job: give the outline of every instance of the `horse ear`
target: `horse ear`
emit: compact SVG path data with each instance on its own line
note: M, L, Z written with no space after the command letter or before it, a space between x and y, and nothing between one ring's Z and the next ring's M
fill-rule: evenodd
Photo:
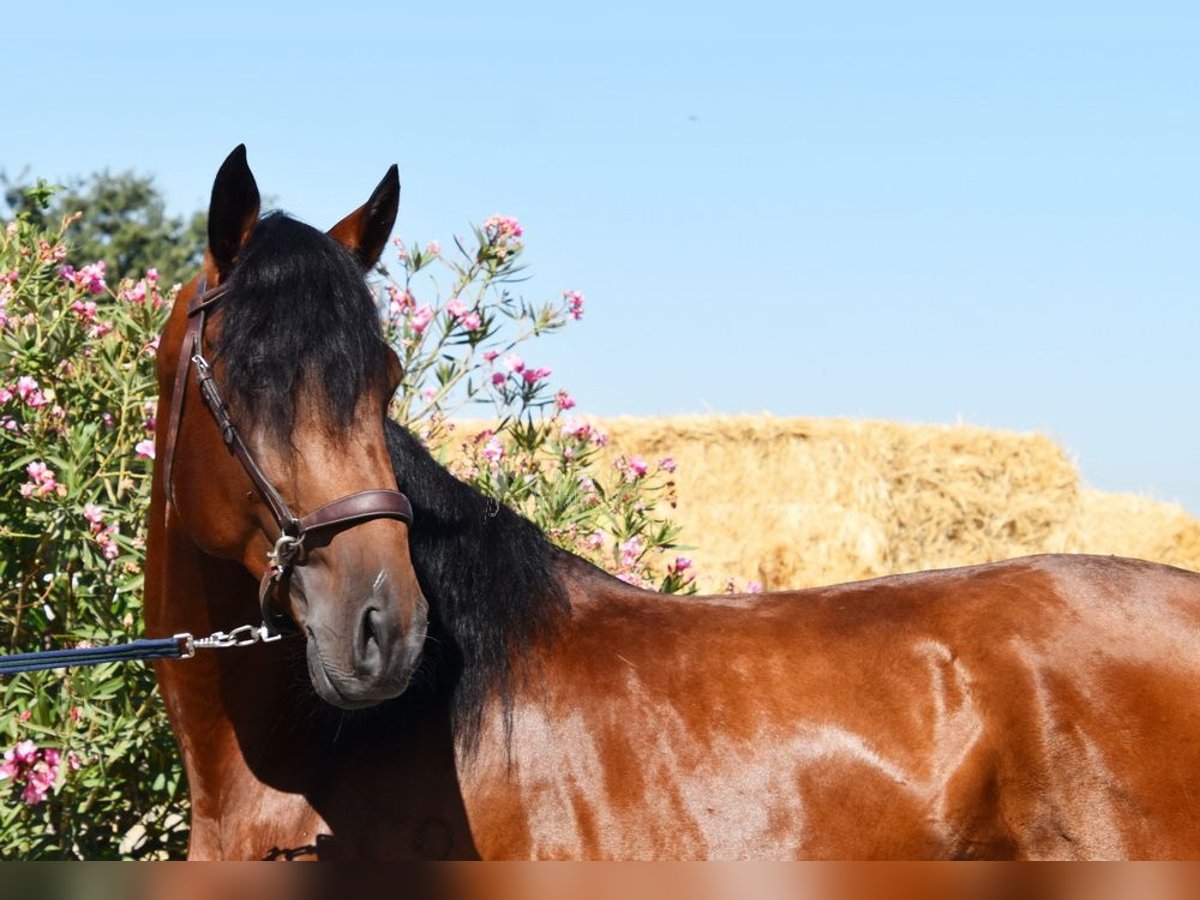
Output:
M247 163L245 146L241 143L230 153L221 166L214 181L208 216L208 235L209 253L219 275L223 277L233 266L244 243L258 219L260 207L260 195L253 175Z
M369 269L378 262L394 225L397 214L400 190L397 166L393 163L366 203L342 219L329 231L329 235L355 254L365 268Z

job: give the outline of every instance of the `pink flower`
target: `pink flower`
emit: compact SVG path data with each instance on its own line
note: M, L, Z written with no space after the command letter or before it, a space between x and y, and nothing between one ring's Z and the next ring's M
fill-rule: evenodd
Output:
M758 581L748 581L746 587L746 592L750 594L757 594L763 592L763 584Z
M16 386L17 395L24 401L30 394L38 389L38 382L30 376L21 376L18 380Z
M140 281L131 288L122 292L121 297L126 300L136 305L140 305L144 302L146 294L146 281Z
M637 562L643 551L643 546L641 540L635 536L623 542L619 545L620 557L620 566L625 569L632 568Z
M102 293L106 288L105 277L106 263L102 260L86 266L75 274L74 280L76 285L86 289L93 294Z
M501 363L509 372L521 373L525 368L525 363L519 355L515 354L511 354L500 361Z
M68 265L64 265L59 268L59 275L66 281L74 283L76 276L76 272L72 266Z
M5 387L0 387L0 403L7 403L11 401L15 395L13 391Z
M507 376L501 372L494 372L491 377L492 384L497 387L505 383Z
M480 328L482 324L482 320L479 314L473 312L462 316L459 320L460 325L467 331L474 331Z
M502 445L497 438L493 436L489 440L480 454L493 463L498 463L505 453Z
M456 297L447 303L445 307L446 312L450 314L453 318L460 318L468 313L469 307Z
M75 772L83 767L83 760L78 753L73 750L67 752L66 758L67 766L69 772Z
M693 563L689 558L682 556L677 556L673 562L668 566L668 573L678 575L692 568Z
M148 439L144 439L136 444L134 449L138 457L153 460L155 457L155 444L153 440Z
M25 469L31 480L20 487L21 496L27 498L32 496L43 497L58 490L59 486L56 481L55 473L47 467L45 463L40 461L33 461Z
M552 370L548 368L538 368L534 369L526 368L522 373L524 380L527 384L534 385L540 381L548 377L552 374Z
M159 274L157 268L152 267L146 270L146 279L152 284L157 282L159 278Z
M413 332L420 335L426 329L434 317L434 310L428 305L422 305L412 311L409 321L409 325Z
M563 291L563 297L567 304L567 310L574 320L578 320L582 318L585 299L583 294L573 290Z
M35 390L26 397L26 404L31 408L40 408L50 403L41 390Z
M113 523L96 535L96 540L101 549L102 554L106 559L111 561L119 555L120 550L114 536L119 533L119 526Z
M440 243L435 240L427 243L424 249L424 254L433 257L439 256L441 252Z
M72 311L83 321L89 323L94 322L97 310L97 304L93 301L75 301L71 306Z
M93 526L93 530L98 530L98 527L102 525L103 521L104 513L103 507L90 503L84 505L83 517Z
M499 352L495 350L489 350L483 353L483 357L488 363L492 363L499 355Z
M558 409L565 411L573 408L577 405L575 401L565 389L561 389L556 393L555 404Z
M600 531L594 531L585 539L585 543L590 547L594 549L600 549L604 543L604 533Z
M593 432L592 426L584 420L578 417L569 417L564 419L560 427L560 431L563 437L579 438L585 440L590 437Z
M509 242L515 242L523 236L523 229L519 222L516 218L507 216L493 215L484 222L484 231L489 240L494 243Z
M32 764L38 755L39 749L36 743L31 740L27 739L20 742L10 751L14 760L19 764ZM9 755L7 752L5 758L7 761Z
M676 471L677 465L673 457L668 456L661 458L658 462L658 466L660 470L669 473L673 473Z
M635 456L630 459L628 463L629 470L637 477L642 477L647 473L648 469L647 463L642 457Z

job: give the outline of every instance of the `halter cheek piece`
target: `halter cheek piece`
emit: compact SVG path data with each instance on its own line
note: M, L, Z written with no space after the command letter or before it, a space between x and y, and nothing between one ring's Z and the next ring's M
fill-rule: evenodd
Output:
M188 374L194 366L201 395L219 427L226 447L240 462L276 521L280 533L268 555L268 567L260 581L259 600L264 625L270 634L276 635L297 630L295 624L287 615L271 608L276 589L307 549L313 534L336 532L376 518L392 518L412 525L413 514L410 502L402 492L389 489L366 490L337 499L301 517L294 514L256 462L228 412L203 349L203 336L208 311L229 293L228 282L208 290L202 275L187 311L187 327L181 347L172 396L172 411L165 444L165 484L169 504L174 506L173 485L173 467L175 448L182 417Z

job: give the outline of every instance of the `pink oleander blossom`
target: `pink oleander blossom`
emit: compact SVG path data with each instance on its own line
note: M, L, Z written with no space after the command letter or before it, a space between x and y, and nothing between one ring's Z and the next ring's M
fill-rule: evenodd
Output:
M100 548L104 558L110 561L115 559L120 554L120 548L115 538L119 533L119 526L116 524L112 524L101 530L95 535L95 539Z
M134 449L136 454L139 458L149 459L153 460L155 457L155 444L153 440L147 439L143 439L136 444Z
M20 399L25 400L34 392L38 390L38 382L30 376L20 376L16 384L16 393Z
M481 455L493 463L497 463L504 457L504 449L498 438L492 436L481 451Z
M536 385L538 382L547 378L552 374L552 370L548 368L525 368L521 373L524 380L527 384Z
M491 376L491 382L494 386L498 387L504 384L507 380L507 376L501 372L494 372Z
M78 318L87 323L91 323L95 321L97 310L97 304L93 301L75 301L71 306L71 310L76 314Z
M414 333L421 335L433 319L435 314L431 306L427 305L422 305L412 311L409 321L409 326Z
M495 243L516 242L523 236L523 228L516 218L496 214L485 220L483 228L488 239Z
M93 503L89 503L84 506L83 516L90 525L93 532L98 531L102 525L104 518L104 511L103 507Z
M576 406L576 402L565 389L561 389L556 393L555 402L555 406L560 410L564 411L572 409Z
M499 356L499 352L493 349L483 352L483 359L490 364Z
M477 331L482 325L482 317L477 313L472 312L462 316L459 320L459 324L467 331Z
M630 538L619 545L618 549L620 553L620 564L621 568L626 569L632 568L637 562L643 552L644 548L641 539L635 536Z
M106 263L102 260L84 267L76 273L75 280L76 285L84 288L93 294L99 294L106 290L107 286L105 282Z
M514 353L504 357L501 361L501 365L510 372L519 373L523 372L525 368L525 362L520 356Z
M26 472L31 480L21 486L20 491L21 496L27 498L33 496L42 497L58 491L60 487L57 482L55 474L43 461L34 461L27 465Z
M691 559L683 556L677 556L673 562L668 566L668 573L675 575L679 575L693 568L693 564Z
M662 471L668 473L674 473L678 467L673 457L667 456L658 460L658 468Z
M563 297L567 305L567 311L573 319L578 320L582 318L585 299L584 295L577 291L569 290L563 292Z
M457 297L449 301L445 307L445 311L452 317L457 319L467 314L469 307Z
M145 281L139 281L132 287L120 294L121 298L136 305L142 305L145 299L147 286Z
M435 240L427 243L423 251L425 255L432 257L438 257L441 253L440 243Z

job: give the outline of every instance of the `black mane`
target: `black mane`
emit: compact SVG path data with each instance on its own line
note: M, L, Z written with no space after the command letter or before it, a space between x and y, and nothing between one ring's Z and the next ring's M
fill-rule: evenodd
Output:
M410 553L416 573L430 606L431 638L425 653L433 655L438 683L455 682L453 714L456 737L468 751L477 743L484 706L490 697L499 696L507 729L511 727L512 695L520 680L532 674L536 663L528 654L539 640L550 636L570 610L566 589L553 564L561 553L534 524L451 475L406 428L388 420L386 434L389 452L400 489L408 495L415 512L410 534Z
M264 425L269 433L285 437L291 434L296 410L294 399L302 390L319 398L323 420L343 429L350 423L359 399L372 381L386 371L387 353L378 312L359 261L336 241L317 229L276 211L260 219L248 240L230 277L231 297L221 305L222 323L215 349L226 367L224 381L233 410Z

